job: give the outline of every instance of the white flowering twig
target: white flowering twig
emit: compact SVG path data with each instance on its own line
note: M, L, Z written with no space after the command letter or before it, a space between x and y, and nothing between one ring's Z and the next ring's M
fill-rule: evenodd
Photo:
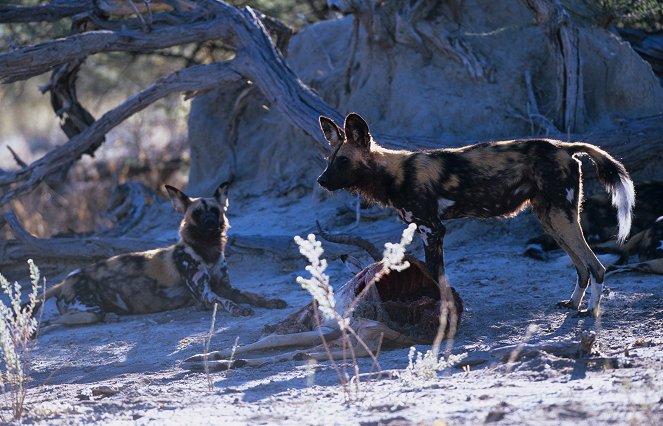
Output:
M333 288L329 282L329 277L325 272L327 265L326 259L320 259L324 251L320 242L315 239L315 235L309 234L306 240L296 235L294 238L299 247L299 252L308 259L309 265L305 268L311 274L310 278L297 277L297 281L303 288L309 292L315 301L314 305L319 330L321 325L317 315L318 309L326 320L337 322L341 335L342 352L345 360L346 349L350 353L354 374L352 378L348 374L345 361L343 365L343 372L338 368L320 329L323 345L338 375L347 397L347 383L354 382L357 394L359 393L359 370L353 345L349 338L350 334L354 337L358 344L362 346L379 368L378 360L371 350L350 325L350 319L358 302L381 277L391 271L402 271L410 266L409 262L404 261L405 247L411 243L416 227L413 223L403 231L400 243L386 243L382 263L382 268L355 298L350 304L346 311L341 313L337 312L336 302Z
M0 285L10 304L0 303L0 347L2 358L4 362L4 368L0 373L0 384L5 401L8 397L14 420L20 419L22 415L26 393L26 384L29 367L29 358L32 345L31 337L37 332L38 322L32 315L38 302L40 273L31 258L28 262L30 274L31 286L28 303L21 305L21 287L19 283L10 284L8 280L0 274Z
M300 253L308 259L309 264L305 269L311 273L311 278L307 279L300 276L295 279L302 287L310 293L317 303L321 313L326 320L335 320L337 315L335 308L335 301L333 289L329 283L329 276L324 273L327 267L327 260L319 258L324 252L320 242L316 241L314 234L309 234L306 240L298 236L294 237L295 242L298 244Z
M375 283L380 281L382 277L388 274L392 271L400 272L410 267L410 263L404 259L407 245L411 244L415 230L418 228L416 224L412 223L407 228L403 230L400 243L385 243L385 248L383 252L382 267L356 297L350 305L345 314L347 316L351 315L355 310L357 303L362 300L366 293L371 290Z
M414 233L418 226L412 222L403 232L399 243L391 243L389 242L385 243L385 249L383 253L383 267L381 272L386 273L391 270L400 272L406 269L410 266L409 262L403 260L405 255L406 248L412 241Z

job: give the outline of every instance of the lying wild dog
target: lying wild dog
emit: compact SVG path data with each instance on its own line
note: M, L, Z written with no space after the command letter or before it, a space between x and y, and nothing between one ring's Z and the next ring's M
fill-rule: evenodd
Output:
M410 263L409 267L401 271L389 270L387 274L382 274L383 266L381 262L375 262L364 269L335 292L336 310L342 318L350 311L349 325L363 342L358 342L354 336L349 337L356 357L364 357L375 354L381 349L406 347L416 344L432 344L440 327L441 295L440 287L430 276L425 265L413 257L406 255L405 259ZM322 321L313 302L295 312L279 323L266 326L264 330L266 336L253 343L231 349L192 356L186 360L184 366L193 370L222 370L246 366L255 367L274 362L303 359L327 360L331 353L332 359L346 359L347 355L339 325L335 320ZM463 309L462 300L453 288L445 287L445 300L453 301L453 305L446 309L446 335L453 335L459 324ZM274 349L286 349L286 352L274 355ZM381 274L381 278L375 282L376 274ZM321 334L326 343L321 345ZM326 351L325 344L330 352Z
M622 245L617 243L616 238L618 224L608 195L602 192L594 194L584 200L580 217L581 228L592 249L596 253L616 253L621 255L620 263L627 261L628 256L640 251L641 240L635 238L639 234L656 225L657 218L663 214L663 181L646 181L635 183L636 205L633 211L633 219L631 229L632 236L626 244ZM553 238L545 233L527 241L524 255L540 260L544 260L548 258L547 252L560 248ZM649 260L654 259L645 255L646 259L641 255L641 260Z
M633 183L623 165L596 146L583 143L567 143L551 140L527 140L481 143L456 149L442 149L422 151L389 150L378 145L372 138L367 124L359 115L352 113L346 117L343 130L327 117L320 117L320 124L325 137L334 149L328 160L327 167L318 179L320 185L329 190L348 189L373 202L395 208L404 222L417 224L424 243L426 263L433 276L442 280L444 273L442 242L445 232L444 220L465 217L509 217L531 205L546 232L550 233L571 257L576 268L578 279L570 300L559 303L566 308L579 309L585 291L591 280L592 288L588 309L579 313L598 315L605 270L585 241L578 218L582 187L580 155L587 155L595 163L600 181L612 195L613 203L617 208L619 221L619 240L623 241L629 233L634 197Z
M619 252L621 256L620 260L614 265L610 265L606 270L610 273L633 272L651 273L654 274L663 274L663 216L659 216L652 226L632 236ZM637 252L639 262L631 264L625 264L628 260L629 256Z
M46 291L45 299L56 297L59 314L50 324L74 325L95 323L104 319L107 312L123 315L152 313L180 308L197 302L207 309L215 303L233 315L253 315L252 309L237 305L241 303L268 308L284 308L287 304L279 299L267 299L255 293L240 291L231 286L224 254L228 224L225 214L228 204L227 182L220 185L212 198L190 198L177 188L165 185L176 212L184 214L179 229L180 240L174 245L144 252L122 254L73 271L61 282Z

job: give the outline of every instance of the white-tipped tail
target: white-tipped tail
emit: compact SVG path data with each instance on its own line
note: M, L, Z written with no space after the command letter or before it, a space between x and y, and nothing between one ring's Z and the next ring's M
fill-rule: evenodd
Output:
M622 164L607 153L596 146L584 143L570 143L564 145L572 154L581 153L588 155L594 163L597 169L599 180L601 183L611 195L613 206L617 209L618 223L618 230L617 241L621 244L625 241L630 231L632 219L632 213L635 203L635 191L633 183L628 173Z
M620 244L624 242L630 231L632 219L632 210L635 204L635 191L633 183L627 176L620 175L620 183L611 188L612 202L613 206L618 210L618 241Z

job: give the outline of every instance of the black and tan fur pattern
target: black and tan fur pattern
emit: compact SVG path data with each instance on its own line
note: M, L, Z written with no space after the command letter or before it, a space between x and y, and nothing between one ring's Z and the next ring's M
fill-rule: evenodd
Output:
M652 226L632 236L619 252L621 256L620 260L606 269L610 273L633 272L637 272L653 274L663 274L663 216L659 216L654 222ZM630 264L627 264L629 256L637 253L639 262Z
M227 183L223 183L211 198L191 198L176 188L165 185L174 208L183 215L179 230L180 239L175 245L143 252L119 255L72 272L64 280L47 291L46 298L56 297L59 316L49 323L69 325L87 324L102 321L108 312L123 315L152 313L180 308L197 302L207 309L217 303L224 310L234 315L250 315L254 312L249 307L241 307L239 303L268 308L282 308L286 306L284 301L277 299L267 299L254 293L237 290L231 286L224 254L228 224L225 214L228 204Z
M663 274L663 215L663 181L643 181L635 184L636 200L636 206L633 212L632 235L625 244L619 244L616 240L616 230L617 224L610 201L604 193L595 194L585 200L580 217L583 231L587 237L594 252L599 253L611 253L620 255L619 261L607 268L607 272L613 273L634 272L657 274ZM524 254L535 259L548 260L547 252L560 248L551 236L541 235L529 240ZM638 255L638 262L629 264L630 256Z
M636 205L633 211L633 218L631 230L632 235L626 244L622 245L616 241L618 224L609 195L602 192L594 194L584 200L580 217L581 226L585 236L594 252L599 253L616 253L621 255L620 263L628 262L628 256L636 253L640 254L641 260L652 260L652 256L643 259L641 252L647 244L639 234L661 225L656 224L657 220L663 213L663 181L654 180L635 183ZM546 234L542 234L527 241L524 255L540 260L548 260L547 251L561 249L552 237Z
M487 218L513 216L530 204L544 227L572 258L578 274L576 287L570 300L561 302L563 306L578 310L586 289L592 281L592 292L587 313L598 315L605 270L585 241L579 222L579 209L582 187L580 155L588 155L596 166L599 179L612 195L613 203L618 209L620 239L624 241L629 231L634 198L632 181L622 165L596 146L582 143L567 143L551 140L525 140L483 143L456 149L442 149L423 151L388 150L378 145L372 138L367 124L359 115L352 113L346 117L343 130L327 117L319 117L322 131L334 150L318 182L328 190L348 189L375 203L395 208L406 223L416 223L424 241L426 262L433 276L442 279L444 272L442 244L445 232L444 220L465 217Z

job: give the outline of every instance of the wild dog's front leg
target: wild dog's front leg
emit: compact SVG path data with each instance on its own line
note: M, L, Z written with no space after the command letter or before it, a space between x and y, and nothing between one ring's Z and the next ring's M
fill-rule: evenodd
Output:
M440 224L433 228L425 225L419 225L418 230L422 239L424 244L425 258L427 267L433 278L440 282L445 275L444 259L443 252L443 241L446 229L443 225Z
M249 316L254 314L253 310L249 308L240 306L233 301L219 295L210 288L211 278L207 271L200 271L193 276L191 280L187 280L187 285L198 301L199 301L208 309L212 308L215 303L221 306L222 309L230 313L234 316Z
M223 266L220 270L220 277L213 285L213 291L221 297L229 299L238 303L243 303L270 309L281 309L287 307L287 303L280 299L269 299L255 293L246 291L241 291L231 286L229 275L227 271L227 267Z
M253 314L252 309L242 307L232 301L217 295L211 288L211 276L208 270L203 263L192 256L183 248L177 248L174 253L174 257L177 267L184 282L196 301L203 305L207 309L211 309L215 303L219 304L221 308L235 316L248 316Z

